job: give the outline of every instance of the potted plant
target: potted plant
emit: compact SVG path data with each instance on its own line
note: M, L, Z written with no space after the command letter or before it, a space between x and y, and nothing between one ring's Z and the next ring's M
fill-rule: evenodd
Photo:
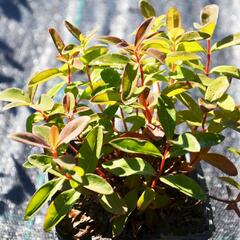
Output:
M231 176L237 176L237 170L233 163L224 156L210 151L211 147L220 144L224 144L223 130L229 128L239 131L240 109L227 91L233 78L240 78L239 68L227 65L210 68L211 55L225 48L240 44L240 34L231 35L215 43L211 44L218 17L218 5L210 5L203 7L200 16L200 23L194 23L195 31L187 31L183 28L179 11L174 7L169 9L165 15L156 16L153 6L146 0L141 0L139 4L144 20L134 33L135 41L131 43L114 36L103 36L96 38L101 44L90 45L96 32L85 35L69 22L65 22L66 27L79 43L65 45L55 28L49 30L58 52L57 59L63 63L61 67L48 69L34 75L27 84L27 89L9 88L0 93L0 100L9 102L2 110L23 106L29 107L33 110L26 122L26 132L10 134L10 138L19 142L42 148L43 152L29 155L23 167L30 168L38 168L49 176L49 181L39 188L30 200L26 208L25 220L32 218L44 204L50 201L44 222L44 230L49 231L56 226L61 239L81 239L95 234L131 239L143 232L152 232L161 225L160 235L197 235L210 230L201 221L206 217L204 204L210 197L227 204L227 210L233 210L240 216L237 204L240 200L240 195L234 199L226 199L206 193L199 183L195 173L198 163L202 160L216 167L227 175L219 178L229 186L240 189L240 185ZM195 228L186 229L188 217L197 219ZM53 83L48 91L39 91L39 86L46 82ZM239 155L239 151L230 147L226 149ZM119 47L110 49L105 43ZM61 81L54 84L57 76ZM179 233L178 224L183 224ZM109 231L110 222L113 228ZM197 100L195 94L200 95Z

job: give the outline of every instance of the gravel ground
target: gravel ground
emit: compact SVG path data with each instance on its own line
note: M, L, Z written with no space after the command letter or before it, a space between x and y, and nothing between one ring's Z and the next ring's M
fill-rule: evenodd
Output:
M137 0L70 0L53 0L49 1L41 0L0 0L0 90L11 86L23 87L32 73L55 65L54 57L56 53L47 31L48 27L55 27L61 32L67 33L63 29L62 20L67 19L80 26L85 33L98 24L101 34L109 34L130 39L130 34L141 20L137 7ZM26 202L38 186L44 181L44 177L33 171L25 172L21 166L30 150L21 144L10 142L5 136L11 132L23 130L27 112L24 108L8 112L0 113L0 134L2 138L0 146L1 159L0 178L0 235L3 240L55 239L52 235L44 234L41 228L42 224L42 215L29 222L23 222L22 217ZM169 6L177 6L182 13L184 25L190 30L193 26L185 24L198 21L199 12L202 6L209 3L218 3L221 8L219 20L219 28L216 33L216 39L220 39L228 34L238 32L240 28L239 13L240 6L238 0L227 1L223 0L208 1L202 0L197 1L173 0L152 0L159 13L164 13ZM211 239L216 240L240 240L239 220L233 212L225 211L223 204L212 202L216 230ZM215 176L221 176L220 172L204 164L203 166L209 189L213 191L213 195L224 197L227 193ZM213 59L213 64L225 64L240 65L240 49L236 47L225 51L220 55L216 55ZM226 144L238 147L239 141L239 134L227 131ZM240 89L240 84L236 80L230 90L235 96L236 102L240 103L240 94L236 94ZM234 160L239 168L239 161L229 154L230 158ZM70 36L66 34L65 40L69 40ZM223 152L222 148L217 148L216 151Z

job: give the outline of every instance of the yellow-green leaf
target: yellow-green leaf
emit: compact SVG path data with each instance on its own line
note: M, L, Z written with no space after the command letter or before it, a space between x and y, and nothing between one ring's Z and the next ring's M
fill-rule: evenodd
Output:
M155 10L151 4L150 4L149 0L141 0L139 3L139 7L142 14L145 18L148 18L156 16L156 14Z
M41 84L45 82L58 76L62 75L62 73L59 69L55 68L50 69L46 70L45 70L41 72L35 74L30 80L28 84L28 86L32 87L33 86Z
M155 197L155 190L151 188L147 187L143 193L142 193L137 202L137 207L139 211L142 211L146 210L148 206L152 203Z
M227 90L229 86L230 85L227 77L223 76L212 81L212 82L207 88L205 95L205 99L211 102L215 101L222 97Z
M181 61L199 60L201 59L201 57L194 53L185 52L183 51L178 51L180 52L176 52L167 54L166 60L165 60L167 64L175 63Z
M177 8L173 7L171 8L167 11L166 20L167 31L170 32L172 29L177 28L181 28L181 17L179 11L178 12Z

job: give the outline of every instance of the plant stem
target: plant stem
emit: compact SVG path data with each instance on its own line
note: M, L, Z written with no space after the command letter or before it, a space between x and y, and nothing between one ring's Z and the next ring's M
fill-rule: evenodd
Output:
M45 121L47 122L48 120L48 116L41 110L37 110L37 112L38 112L43 116Z
M89 68L89 67L86 63L86 67L85 65L86 69L86 71L87 75L91 90L94 91L94 90L92 82L90 73ZM97 105L100 111L103 112L104 110L102 106L101 105Z
M169 154L170 144L168 143L164 152L161 163L159 169L159 170L155 178L152 182L151 187L154 188L156 187L158 181L160 176L161 176L165 163L167 156L168 152Z
M140 96L140 100L142 100L145 110L145 115L147 119L148 123L151 123L152 117L152 115L148 107L147 100L146 101L145 97L143 92ZM139 55L136 52L135 55L137 62L139 66L140 75L141 79L141 86L144 86L145 79L144 77L144 73L142 65L140 61Z
M125 120L124 113L121 107L120 106L120 110L123 123L125 131L128 132L128 130L127 125Z
M70 64L68 64L68 84L72 83L71 82L71 75Z
M205 72L206 76L209 76L209 72L211 57L211 40L207 40L207 59L205 68Z
M72 151L76 154L78 153L78 150L69 143L68 145Z

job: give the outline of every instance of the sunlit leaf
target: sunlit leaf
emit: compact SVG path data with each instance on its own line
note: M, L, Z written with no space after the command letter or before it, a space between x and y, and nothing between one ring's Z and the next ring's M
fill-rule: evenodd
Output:
M31 107L37 110L43 111L47 111L52 109L54 105L54 103L53 99L46 94L42 94L40 97L40 98L37 104L32 104Z
M24 94L23 90L16 88L9 88L5 90L0 92L0 99L1 101L5 101L14 102L16 105L16 101L19 104L27 104L27 106L30 102L30 100L28 96Z
M92 130L91 130L84 140L79 151L79 157L80 157L78 166L80 166L86 173L91 172L89 173L94 172L98 163L98 160L100 157L102 147L103 139L103 131L101 127L96 127Z
M240 79L240 69L234 66L224 65L220 65L222 66L213 67L215 68L211 69L210 73L214 73L227 76L227 77L231 77L235 78Z
M190 133L184 133L180 135L179 135L177 139L171 141L174 145L178 146L182 149L189 152L199 152L201 148L200 145L200 144L194 135Z
M88 64L102 56L104 56L108 51L108 49L104 46L95 46L91 47L85 51L85 54L80 57L79 60L82 61L85 65Z
M47 150L50 146L41 138L31 133L26 132L24 133L18 133L10 134L9 137L14 140L19 142L22 143L38 147L43 148L47 148Z
M53 68L51 69L45 70L41 72L35 74L30 80L28 84L30 87L41 84L48 81L49 80L61 75L62 75L62 73L59 69L55 68Z
M151 4L150 4L149 0L141 0L139 3L139 7L142 14L145 18L148 18L156 16L156 14L155 10Z
M166 22L167 30L169 33L172 29L177 28L181 28L181 17L179 11L178 12L177 8L173 7L169 9L166 16Z
M151 28L153 24L153 18L149 18L145 20L140 26L137 30L137 32L135 38L135 45L136 47L139 43L143 42L142 41L145 37L148 32Z
M121 98L119 93L115 90L111 88L107 89L105 89L96 94L93 98L92 96L91 102L101 104L114 104L121 101Z
M70 210L75 202L79 199L80 195L81 194L73 189L69 189L71 190L67 190L59 194L51 203L47 211L46 216L44 222L44 229L45 231L49 231L61 221Z
M158 99L158 105L157 112L159 120L163 128L167 138L171 140L174 134L176 123L176 111L174 105L169 97L165 96L166 95L161 95Z
M208 87L205 94L205 99L211 102L215 101L222 97L227 90L229 86L229 82L227 78L228 77L222 76L212 81L212 82Z
M89 173L88 173L81 177L76 175L74 175L72 176L74 180L81 184L83 187L90 190L100 194L107 195L113 194L114 191L113 190L112 186L103 178L95 174Z
M212 52L217 51L230 47L238 45L240 45L240 33L235 33L237 34L232 34L224 38L213 45L211 49Z
M64 21L66 27L73 36L78 40L82 39L80 37L82 34L80 30L75 26L69 22L68 21Z
M142 193L137 202L137 207L139 211L143 211L147 209L147 208L153 201L155 197L155 190L151 188L147 187L149 188L146 188L144 192Z
M178 189L181 192L189 196L199 200L204 200L206 199L206 195L202 189L197 182L196 182L191 178L182 174L177 174L175 175L169 175L161 177L160 176L160 181L170 186L171 187Z
M233 98L229 95L228 94L225 94L218 100L217 104L219 107L227 111L234 111L235 107L235 102Z
M56 30L52 28L50 28L49 31L50 34L57 49L60 54L61 54L63 49L64 49L65 46L60 36Z
M116 215L122 215L127 213L128 209L126 204L124 200L115 192L113 194L109 195L104 195L99 198L101 204L104 209L109 212Z
M195 41L191 42L183 42L178 45L178 51L183 51L192 53L197 52L205 52L205 50L200 43L199 43Z
M33 215L37 213L44 204L51 199L58 190L62 187L64 180L65 179L61 179L57 178L59 179L54 179L46 183L37 190L28 203L27 207L26 208L24 218L25 220L29 220Z
M156 146L154 145L150 142L145 140L141 140L136 138L124 137L126 138L116 138L109 142L109 144L118 149L124 152L135 153L144 154L154 156L162 156L162 155Z
M137 85L137 81L138 79L136 78L138 70L133 64L128 63L125 68L124 71L122 79L122 92L121 97L123 101L128 100L131 96L133 94L134 90L135 89Z
M126 159L123 158L115 160L109 161L108 161L102 164L102 167L113 174L120 177L124 177L136 174L137 175L147 175L154 176L156 172L155 171L153 167L146 161L140 158L128 158Z
M49 140L51 144L51 146L53 149L57 149L56 148L58 144L59 136L59 131L57 127L58 126L52 125L54 126L51 126L49 134Z
M190 53L181 51L177 52L175 52L167 54L166 60L165 60L167 64L175 63L181 61L197 60L201 59L201 57L194 53Z
M60 133L59 137L58 144L59 145L63 143L68 143L72 140L76 138L85 128L88 124L90 120L90 117L86 116L82 116L75 119L66 124L65 126Z
M93 65L97 65L101 66L122 67L129 62L129 58L123 55L115 53L111 53L113 54L107 54L100 56L92 61L90 64Z
M110 44L114 44L125 47L128 46L128 43L123 39L113 36L101 36L97 39L99 40L106 43Z

